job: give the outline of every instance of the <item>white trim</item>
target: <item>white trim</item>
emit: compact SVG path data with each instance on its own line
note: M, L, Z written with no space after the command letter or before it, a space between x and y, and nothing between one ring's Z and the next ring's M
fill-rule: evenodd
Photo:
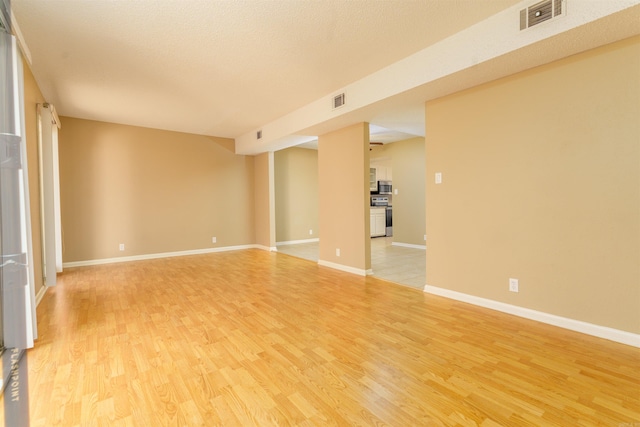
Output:
M319 238L310 238L312 239L294 240L288 241L276 242L276 245L290 245L301 244L319 242Z
M13 12L11 9L11 30L17 39L18 45L23 54L27 61L30 66L32 65L32 58L31 53L25 41L17 21Z
M318 260L319 265L354 274L361 276L372 275L373 273L371 269L366 270L348 266L332 262L322 260Z
M42 286L38 292L36 296L36 307L39 305L43 298L47 290L47 286Z
M528 319L605 339L639 348L640 348L640 334L636 334L624 331L559 316L513 305L479 297L429 285L425 285L424 292L460 301L514 315Z
M232 246L183 251L140 255L125 257L120 257L72 262L63 263L64 268L99 265L115 263L136 261L163 258L212 253L248 249L261 249L264 247L257 245L240 245L236 246Z
M277 252L277 247L271 247L263 245L259 245L257 244L252 246L254 247L252 248L273 252Z
M404 247L417 249L426 250L426 245L419 245L406 243L396 242L392 242L392 246L395 246Z

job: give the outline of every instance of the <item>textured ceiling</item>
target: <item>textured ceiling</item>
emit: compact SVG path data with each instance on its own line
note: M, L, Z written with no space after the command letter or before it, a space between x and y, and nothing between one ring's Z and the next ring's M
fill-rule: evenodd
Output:
M12 0L12 7L32 56L32 69L47 100L55 104L60 114L74 117L233 138L250 131L464 29L518 2L514 0L404 0L388 1L358 0L198 1L191 0L89 1Z
M515 45L527 34L497 40L495 35L511 25L509 21L498 27L492 25L497 15L517 18L517 11L537 0L147 0L127 1L105 0L11 0L12 9L31 54L33 72L47 101L55 105L60 115L237 139L236 150L257 128L273 128L315 102L353 84L377 80L370 77L443 43L483 27L482 37L469 39L465 49L471 59L493 45L507 43ZM272 142L243 149L245 154L280 148L297 143L299 131L304 139L359 121L367 121L379 126L372 129L372 140L390 142L409 135L424 135L424 101L640 33L640 0L565 0L568 13L563 23L540 30L537 35L568 23L579 15L600 17L586 25L581 25L526 47L516 47L508 54L414 88L326 121L320 115L313 126L282 133ZM415 71L421 75L466 58L455 48L433 58ZM629 9L603 17L600 10Z

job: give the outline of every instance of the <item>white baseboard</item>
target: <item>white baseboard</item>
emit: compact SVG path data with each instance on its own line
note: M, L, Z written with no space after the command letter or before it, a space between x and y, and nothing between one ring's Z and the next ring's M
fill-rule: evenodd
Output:
M47 288L46 284L45 286L44 284L40 289L36 295L36 307L39 305L43 298L46 292Z
M98 265L125 262L163 258L192 255L231 251L256 248L261 250L263 247L256 245L240 245L238 246L232 246L183 251L149 254L125 257L121 257L101 259L63 263L63 268L67 268ZM270 249L266 247L268 251Z
M555 315L483 298L429 285L425 285L424 292L472 304L478 306L491 309L525 318L547 324L617 342L635 347L640 348L640 334L636 334L611 328Z
M366 270L348 266L332 262L320 260L318 262L319 265L331 268L361 276L371 275L373 273L371 269Z
M310 238L312 239L294 240L288 241L276 242L276 245L288 245L301 244L319 242L319 238Z
M406 243L398 242L392 242L392 246L397 246L410 248L426 250L426 245L419 245Z
M255 248L267 251L273 252L277 252L277 247L272 247L261 245L252 245L253 248Z

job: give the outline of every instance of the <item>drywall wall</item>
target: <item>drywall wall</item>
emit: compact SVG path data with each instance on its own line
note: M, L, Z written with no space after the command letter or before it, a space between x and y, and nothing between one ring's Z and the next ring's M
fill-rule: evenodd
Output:
M276 230L276 242L286 242L318 238L318 154L317 150L294 147L274 152L275 176Z
M320 208L319 224L320 230L319 263L327 265L329 263L352 269L356 272L363 274L370 269L369 181L369 130L368 123L359 123L318 137L319 204ZM340 249L340 256L335 252Z
M241 245L254 244L254 193L253 158L234 154L233 140L64 117L59 135L60 180L64 262L73 262ZM121 243L125 245L125 251L118 250Z
M426 159L427 281L429 285L628 332L640 333L640 123L640 38L635 37L446 97L426 103ZM519 293L508 292L508 278L519 278ZM434 184L434 172L442 172L442 184Z
M254 156L254 193L255 227L255 243L265 249L270 249L275 248L275 207L274 184L274 156L272 152L268 152Z
M374 147L371 152L371 163L391 166L393 176L392 183L394 192L392 196L393 214L393 243L425 246L424 236L425 232L425 140L422 136L386 144L381 147Z

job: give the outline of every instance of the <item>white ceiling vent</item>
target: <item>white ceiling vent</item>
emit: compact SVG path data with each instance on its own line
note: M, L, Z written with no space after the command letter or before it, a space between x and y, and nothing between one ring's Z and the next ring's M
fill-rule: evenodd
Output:
M565 11L565 0L546 0L534 4L520 11L520 31L534 26L541 23L555 18L564 15Z
M333 99L332 109L336 109L343 106L345 103L345 93L341 93L341 94L334 96Z

